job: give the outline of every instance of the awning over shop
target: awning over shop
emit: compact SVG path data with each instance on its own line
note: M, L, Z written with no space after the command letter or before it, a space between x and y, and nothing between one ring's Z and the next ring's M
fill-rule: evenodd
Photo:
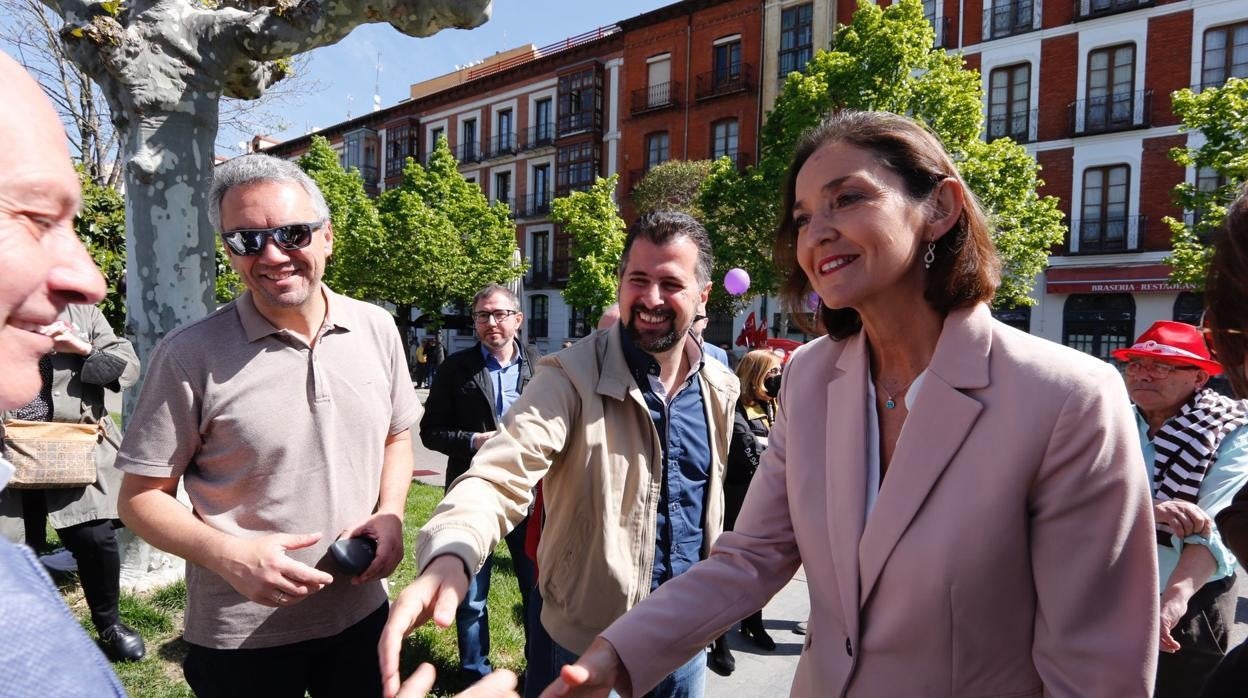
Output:
M1046 292L1050 294L1064 294L1149 293L1171 293L1194 290L1193 286L1177 286L1169 282L1170 266L1163 263L1140 265L1099 266L1087 267L1050 267L1046 273Z

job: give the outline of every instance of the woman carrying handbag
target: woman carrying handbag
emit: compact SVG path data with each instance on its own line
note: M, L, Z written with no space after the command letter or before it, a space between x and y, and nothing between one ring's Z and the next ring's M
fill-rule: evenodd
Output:
M104 651L113 661L138 660L146 654L143 639L136 631L121 623L118 613L120 560L114 528L118 524L116 506L121 473L112 467L122 435L105 408L105 390L119 391L135 382L139 375L139 361L130 341L117 337L98 308L87 305L69 305L43 332L54 340L54 351L41 359L39 366L43 382L39 395L28 404L3 414L6 426L17 420L97 425L100 433L94 450L95 476L92 483L72 486L40 486L37 479L24 485L12 483L0 493L0 524L9 538L19 538L15 533L25 527L25 541L37 547L44 538L43 523L45 515L77 562L80 582ZM5 458L19 462L10 433L5 440Z

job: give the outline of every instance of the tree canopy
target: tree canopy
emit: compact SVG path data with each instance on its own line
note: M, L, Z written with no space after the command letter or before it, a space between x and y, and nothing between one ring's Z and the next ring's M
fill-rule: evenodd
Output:
M1036 274L1046 266L1049 249L1063 239L1065 232L1056 198L1038 196L1038 165L1021 146L1005 138L986 144L982 139L982 90L979 72L964 69L962 57L933 49L934 31L918 0L906 0L886 8L860 0L851 24L838 27L831 51L817 51L802 73L790 73L762 129L759 164L740 173L726 160L716 163L703 189L700 201L716 253L716 279L731 267L743 267L752 277L751 294L773 292L778 281L770 256L780 203L779 193L799 136L831 112L842 109L881 110L909 116L926 124L944 143L969 186L989 212L994 226L994 240L1004 262L1004 280L994 302L999 307L1031 304L1030 294ZM717 286L711 303L724 303L723 291Z
M571 269L562 296L571 307L585 310L591 327L596 323L604 309L616 300L618 269L625 239L625 228L613 196L618 178L617 174L605 179L599 177L590 189L552 200L550 218L562 227L571 237Z
M653 167L645 175L630 194L638 214L659 210L676 210L689 214L700 221L704 216L699 204L700 191L711 170L712 162L708 160L691 161L679 160L669 160Z
M1181 120L1180 132L1198 132L1203 135L1203 144L1173 149L1170 154L1176 162L1196 172L1196 181L1181 183L1174 188L1174 200L1183 210L1193 212L1182 220L1165 218L1172 232L1173 252L1168 260L1172 267L1171 282L1203 288L1212 250L1213 234L1222 227L1229 204L1233 201L1242 183L1248 180L1248 79L1232 78L1221 88L1208 88L1196 93L1187 88L1173 94L1173 110Z

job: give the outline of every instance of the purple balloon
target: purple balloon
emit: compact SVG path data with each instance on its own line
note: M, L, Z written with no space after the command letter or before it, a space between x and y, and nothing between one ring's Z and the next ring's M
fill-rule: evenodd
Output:
M724 287L731 295L738 296L743 294L749 289L750 283L750 278L747 272L740 268L732 268L726 274L724 280Z

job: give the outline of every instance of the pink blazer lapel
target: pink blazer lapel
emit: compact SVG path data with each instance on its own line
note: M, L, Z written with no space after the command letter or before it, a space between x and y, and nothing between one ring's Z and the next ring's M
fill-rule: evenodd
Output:
M861 605L865 607L889 557L944 471L948 467L977 420L983 405L963 391L987 387L989 380L989 351L991 344L991 317L986 306L952 312L946 320L932 360L902 432L873 510L863 530L858 548L861 579Z
M848 635L858 638L859 604L859 543L865 525L865 511L867 463L861 458L867 451L867 416L864 410L868 376L864 337L860 333L847 340L826 387L826 411L824 467L826 478L827 523L834 567Z

